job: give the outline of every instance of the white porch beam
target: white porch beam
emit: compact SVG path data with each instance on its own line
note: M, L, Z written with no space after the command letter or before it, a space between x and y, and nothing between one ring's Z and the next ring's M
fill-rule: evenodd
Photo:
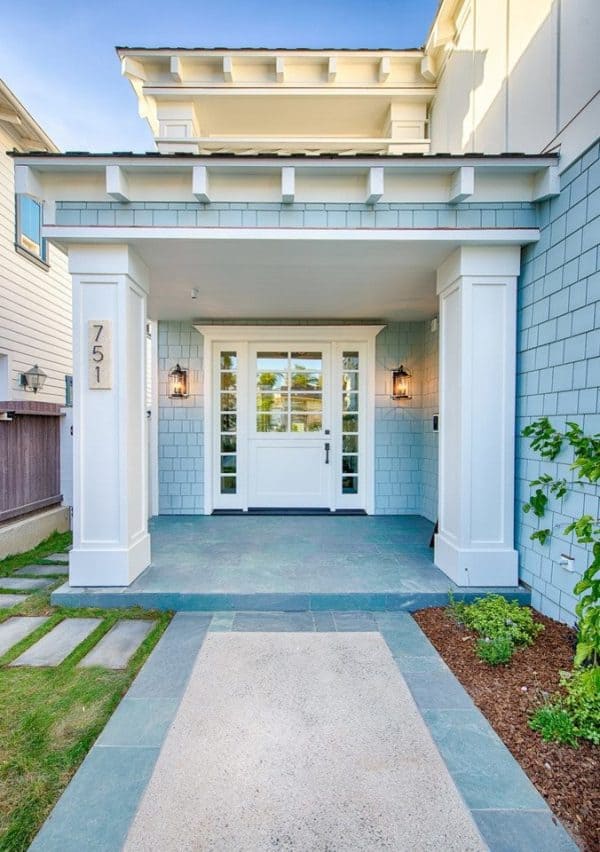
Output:
M115 200L122 203L128 203L130 200L130 194L127 176L121 166L115 165L106 165L106 193Z
M449 194L449 202L455 204L464 201L474 193L474 188L475 172L474 167L468 166L463 166L456 170L452 176Z
M69 269L73 278L73 340L74 406L73 418L74 498L73 545L69 561L69 579L72 586L127 586L147 567L150 561L150 537L148 531L148 483L145 404L146 380L146 306L148 279L146 267L127 245L73 245L69 251ZM95 364L101 365L97 374Z
M192 191L197 200L207 203L211 201L209 189L209 178L208 171L206 166L199 165L197 166L193 166L192 173Z
M15 188L15 194L21 194L30 195L40 200L44 200L44 192L42 184L38 176L30 166L16 164L14 172Z
M384 191L384 171L383 167L373 167L369 169L367 177L367 184L366 203L373 205L379 201L383 195Z
M285 76L285 61L283 57L277 56L275 62L275 68L276 80L281 83L284 82Z
M146 82L147 76L141 62L129 56L124 56L121 61L121 74L126 77L139 79Z
M516 303L517 279L520 269L520 250L518 246L462 246L453 252L437 271L437 290L440 300L440 445L439 468L439 532L435 541L435 564L460 586L515 586L518 582L518 557L514 545L514 432L516 365Z
M337 58L332 56L333 57L329 57L328 64L328 81L331 83L335 83L337 76Z
M291 166L286 166L281 169L281 193L282 203L286 203L290 204L294 202L295 198L295 168Z
M532 194L532 200L538 202L555 196L560 193L560 178L558 170L558 166L551 166L544 169L534 176Z
M182 81L182 64L180 58L177 56L170 56L170 74L174 81L181 83Z
M233 72L233 64L232 57L228 56L224 56L222 64L223 76L225 82L233 82L234 77Z
M391 63L389 57L384 57L380 59L379 68L379 82L385 82L389 78L391 69Z

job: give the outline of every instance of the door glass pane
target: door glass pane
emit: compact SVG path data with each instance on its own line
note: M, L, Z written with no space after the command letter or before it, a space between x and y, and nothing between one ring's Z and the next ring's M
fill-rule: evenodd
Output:
M291 352L292 371L322 371L322 352Z
M359 353L355 351L343 352L342 359L343 372L342 377L342 445L341 486L342 494L358 494L359 451L359 414L360 400L358 391L359 385Z
M237 494L237 488L237 431L237 380L238 358L236 351L222 351L219 359L220 383L221 391L218 396L220 415L220 455L219 460L220 482L220 494Z
M322 430L322 418L321 414L311 414L307 415L303 414L291 414L291 432L318 432Z
M292 412L296 411L301 412L320 412L322 408L322 398L321 394L295 393L291 393L291 408Z
M287 411L287 395L279 393L263 393L259 392L257 395L257 412L283 411Z
M288 424L288 417L287 413L270 413L268 414L258 413L256 421L256 431L261 433L274 432L286 432Z
M300 390L317 391L322 389L322 374L312 371L293 371L291 377L291 386L293 390Z
M257 352L257 373L266 372L287 372L288 368L288 352Z
M268 371L257 372L257 389L262 390L276 390L287 389L288 385L288 373Z

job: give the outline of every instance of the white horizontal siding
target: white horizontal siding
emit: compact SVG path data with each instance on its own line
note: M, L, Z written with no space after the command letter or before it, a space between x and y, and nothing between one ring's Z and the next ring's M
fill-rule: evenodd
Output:
M52 245L48 247L49 270L45 271L15 250L15 217L13 160L4 153L13 147L14 142L0 130L0 353L8 353L10 364L8 399L31 399L32 395L19 387L19 375L37 363L48 376L44 388L35 396L38 401L65 403L65 385L64 376L72 372L71 325L71 281L68 273L66 256ZM5 397L2 389L0 396Z

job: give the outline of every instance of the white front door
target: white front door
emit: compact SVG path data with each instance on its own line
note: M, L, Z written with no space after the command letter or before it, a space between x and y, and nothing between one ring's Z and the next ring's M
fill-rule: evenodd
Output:
M251 345L249 352L249 387L248 391L249 413L248 508L330 508L332 478L330 344L298 343L292 345Z
M335 511L347 509L373 511L373 486L374 338L377 329L369 328L370 336L354 327L355 336L344 338L340 330L305 328L306 338L300 337L300 328L278 328L289 336L276 337L272 329L254 328L254 338L243 339L244 328L200 328L207 337L207 433L205 465L210 472L207 484L207 512L217 509L321 509Z

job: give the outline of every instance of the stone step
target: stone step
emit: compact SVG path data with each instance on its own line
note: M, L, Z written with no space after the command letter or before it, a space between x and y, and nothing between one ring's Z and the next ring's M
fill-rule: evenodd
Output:
M79 664L80 667L102 666L111 669L124 669L132 656L153 627L155 622L141 619L124 619L117 622L113 628L104 636Z
M17 605L23 602L27 599L27 595L13 594L0 594L0 609L7 609Z
M64 565L33 564L24 566L13 573L13 576L34 577L43 577L68 574L68 566Z
M60 622L57 626L28 649L9 665L14 666L32 666L36 667L57 666L85 639L96 629L102 620L98 618L68 618Z
M52 580L41 578L25 578L10 576L12 577L0 577L0 589L5 589L19 591L33 591L45 588L52 584Z
M48 620L47 616L32 617L20 616L13 616L0 624L0 655L4 655L8 650L34 631Z
M64 552L58 552L45 557L44 559L62 564L68 564L69 554Z

